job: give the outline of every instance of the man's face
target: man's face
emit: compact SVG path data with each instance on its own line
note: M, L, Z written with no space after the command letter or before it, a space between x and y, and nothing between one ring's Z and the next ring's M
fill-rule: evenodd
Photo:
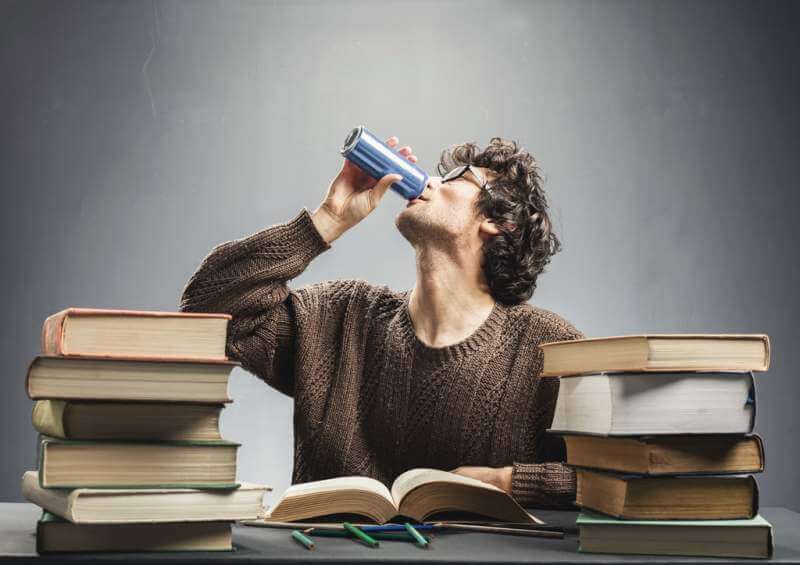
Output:
M431 177L420 197L409 202L406 207L396 218L395 222L399 230L411 244L421 243L480 244L479 227L484 218L476 209L476 202L482 189L480 181L468 170L464 175L456 179L443 182L441 177ZM489 179L489 173L486 169L475 167L485 178Z

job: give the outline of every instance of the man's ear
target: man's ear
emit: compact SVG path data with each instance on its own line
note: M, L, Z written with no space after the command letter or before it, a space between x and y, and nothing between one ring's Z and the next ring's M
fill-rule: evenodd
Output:
M493 219L484 219L481 223L479 229L480 232L487 235L492 235L492 236L500 234L500 231Z

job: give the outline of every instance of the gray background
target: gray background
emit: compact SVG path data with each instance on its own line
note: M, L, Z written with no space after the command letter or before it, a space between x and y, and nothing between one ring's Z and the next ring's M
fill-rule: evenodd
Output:
M414 147L422 166L432 170L442 147L469 139L484 144L494 135L516 138L539 158L565 250L554 259L532 302L560 313L589 335L668 331L767 332L774 348L772 369L759 380L758 429L767 443L767 470L760 478L763 504L800 509L797 438L798 364L797 164L800 153L800 4L787 2L244 2L0 2L0 191L0 296L3 318L0 354L2 373L0 500L19 500L19 477L34 464L35 439L22 377L36 351L43 318L69 305L175 310L183 284L213 245L292 218L303 207L314 210L341 163L337 150L351 126L363 123L383 137L395 134ZM224 412L223 434L242 443L239 478L274 485L277 495L290 483L292 402L239 369L230 382L235 403ZM414 284L413 254L392 223L403 202L390 193L375 213L333 245L294 284L351 276L404 289Z

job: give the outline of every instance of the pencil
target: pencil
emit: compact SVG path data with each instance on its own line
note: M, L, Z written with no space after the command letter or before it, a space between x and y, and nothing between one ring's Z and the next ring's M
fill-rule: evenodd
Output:
M375 548L379 546L379 542L365 533L357 527L348 522L343 522L343 527L349 532L367 544L371 547Z
M519 529L526 529L558 531L564 532L564 527L547 524L530 523L510 522L478 521L469 520L469 521L436 522L438 524L460 524L475 525L497 527L507 527ZM416 526L418 530L421 527Z
M314 550L315 546L314 542L300 531L298 530L292 530L292 537L304 546L307 550Z
M492 533L532 537L538 537L558 539L563 539L565 534L561 531L526 529L507 527L501 527L485 526L469 524L438 524L434 524L442 529L460 531L470 531L488 533Z
M417 531L410 523L406 522L404 525L405 529L410 533L420 547L428 549L428 540Z

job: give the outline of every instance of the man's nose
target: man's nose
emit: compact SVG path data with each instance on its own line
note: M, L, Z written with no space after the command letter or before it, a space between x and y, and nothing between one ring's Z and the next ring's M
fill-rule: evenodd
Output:
M426 184L426 188L430 188L432 190L438 189L441 184L441 178L443 177L436 176L434 177L429 177Z

